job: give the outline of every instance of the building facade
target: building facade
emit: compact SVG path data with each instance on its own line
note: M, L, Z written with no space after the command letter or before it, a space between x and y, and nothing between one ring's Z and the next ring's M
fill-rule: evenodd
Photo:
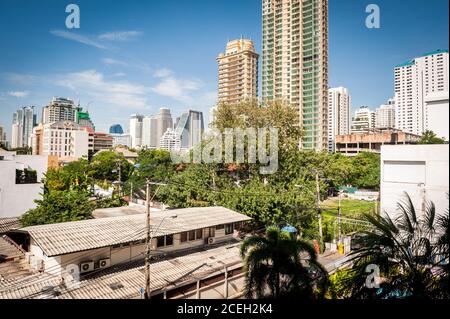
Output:
M438 50L429 53L396 66L394 70L395 82L395 106L396 112L395 127L404 131L420 135L427 130L437 130L441 127L434 127L435 121L428 122L428 111L426 103L435 94L442 94L448 96L449 88L449 69L448 50ZM448 100L441 102L448 109L449 105Z
M171 114L170 109L166 108L160 108L159 113L154 116L144 117L142 124L142 147L153 148L159 148L159 144L160 140L163 135L169 128L172 129L173 127L173 122Z
M395 128L395 99L389 99L387 103L382 105L376 110L375 115L375 128Z
M375 112L371 111L367 106L361 106L360 108L356 110L353 119L352 117L351 134L360 134L367 133L374 129L375 127Z
M165 150L172 151L177 151L181 149L181 137L175 131L175 130L169 128L163 135L160 140L159 145L160 148Z
M449 129L449 92L441 91L442 92L431 93L425 98L426 120L426 125L427 129L432 130L438 137L442 138L448 142L450 138Z
M90 117L89 112L83 112L81 108L79 108L76 113L76 123L83 127L87 127L95 131L95 127L93 122Z
M381 174L380 183L381 211L387 213L391 218L395 218L400 212L397 205L400 202L405 201L405 192L409 195L417 213L418 217L423 216L424 211L431 201L435 204L437 215L444 214L448 208L449 202L448 196L449 188L449 144L444 145L386 145L381 148Z
M256 52L254 46L253 41L246 39L240 39L227 42L225 53L221 53L217 58L218 66L218 102L235 104L250 98L257 98L258 90L258 62L259 56Z
M46 172L49 165L49 156L22 155L18 155L14 152L7 152L0 150L0 218L11 217L19 217L28 210L37 207L35 201L42 198L41 194L43 185L41 182ZM26 170L36 171L36 179L32 181L29 180L24 182L18 181L17 176L17 170Z
M343 87L329 89L328 102L328 149L331 153L335 151L335 139L336 135L346 135L350 133L350 122L351 98L349 94L347 89Z
M142 145L142 128L144 116L139 114L135 114L130 117L130 129L131 147L134 148L141 147Z
M282 99L299 108L300 122L306 134L302 141L301 146L306 149L324 150L328 148L328 104L327 100L328 96L328 0L263 0L263 27L262 92L263 100Z
M59 158L65 157L80 158L88 158L90 149L91 151L93 146L93 141L87 128L82 127L77 123L69 121L60 121L54 123L42 125L35 128L32 138L33 154L38 155L53 155Z
M36 115L34 105L29 107L24 107L20 109L13 113L12 132L11 141L11 147L14 148L25 147L30 146L31 142L30 139L33 129L36 125Z
M112 149L113 145L113 138L110 134L98 132L94 132L93 137L93 152L94 154L102 150L108 150Z
M420 136L409 133L407 133L393 129L373 129L373 130L356 134L342 135L336 136L335 151L348 156L354 156L362 152L380 153L382 145L414 144L415 144L420 140Z
M112 140L113 147L120 146L131 147L131 139L130 134L109 134L112 136L113 142Z
M201 142L204 130L204 126L203 113L198 111L189 110L181 115L177 120L175 132L181 139L181 148L185 149L189 149L195 146Z
M110 134L124 134L124 132L122 126L119 124L112 124L114 125L110 126L109 131Z
M73 101L69 99L58 97L53 97L53 98L49 105L44 107L42 111L42 117L41 122L44 124L48 124L61 121L68 121L77 122L77 108Z

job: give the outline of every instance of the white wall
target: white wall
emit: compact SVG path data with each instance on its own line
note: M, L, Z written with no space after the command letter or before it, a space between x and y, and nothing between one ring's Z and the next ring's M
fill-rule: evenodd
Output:
M438 137L443 138L447 141L449 141L449 104L448 91L445 96L441 99L436 99L431 98L427 101L426 99L426 109L427 115L426 122L426 129L434 132Z
M34 200L41 199L42 187L42 183L32 184L15 184L15 170L18 169L28 168L28 167L37 171L38 183L43 177L47 170L48 162L48 156L32 155L17 155L15 156L7 156L5 159L0 161L0 217L16 217L20 216L28 210L36 207Z
M385 211L392 217L398 212L397 203L404 199L404 191L409 194L417 211L422 211L422 206L424 201L433 201L436 206L438 213L443 213L448 207L449 202L447 195L449 191L449 145L383 145L381 148L381 178L380 182L381 212Z

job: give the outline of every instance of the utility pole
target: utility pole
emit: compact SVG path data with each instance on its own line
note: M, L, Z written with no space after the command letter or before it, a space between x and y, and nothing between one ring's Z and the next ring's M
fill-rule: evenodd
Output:
M342 191L339 191L338 200L338 242L341 243L341 214L342 216L341 207L341 201Z
M119 187L119 199L121 196L122 192L121 177L121 164L119 159L118 164L118 171L119 177L118 175Z
M146 240L145 263L145 284L144 299L150 299L151 290L150 285L150 263L151 241L150 218L151 214L150 207L150 178L147 178L146 181Z
M323 239L322 222L322 218L320 206L320 193L319 174L317 170L316 170L315 174L316 186L316 207L318 215L319 230L320 244L321 246L323 243ZM322 249L322 247L319 248Z

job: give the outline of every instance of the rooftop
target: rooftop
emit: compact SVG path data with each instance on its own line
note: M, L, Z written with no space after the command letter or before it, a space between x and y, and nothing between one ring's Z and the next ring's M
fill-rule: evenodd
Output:
M27 227L15 231L18 232L27 232L48 257L105 247L144 240L146 235L146 214L137 214L135 215L103 218ZM250 220L251 218L223 207L204 207L200 208L190 208L162 211L152 213L151 226L152 236L155 237L173 234L201 228L211 227L223 224ZM167 218L175 215L177 218Z
M33 276L9 283L0 284L0 299L37 298L43 298L56 297L62 299L124 299L141 298L139 291L143 286L144 280L144 269L141 258L140 261L115 266L82 280L79 287L70 289L65 288L58 277L46 273ZM151 263L151 290L155 291L180 286L223 270L225 266L232 267L232 266L241 267L242 260L239 253L240 243L211 248L200 249L195 252L161 261ZM49 294L56 291L56 296Z

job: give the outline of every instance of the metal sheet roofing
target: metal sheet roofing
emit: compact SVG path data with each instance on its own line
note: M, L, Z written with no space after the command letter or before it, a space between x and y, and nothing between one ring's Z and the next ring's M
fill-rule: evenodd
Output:
M146 234L146 214L105 218L27 227L17 230L23 232L28 232L37 245L42 249L45 255L49 257L125 243L143 240ZM151 224L152 237L155 237L235 222L247 221L251 218L229 209L222 207L205 207L201 208L189 208L163 211L152 213Z
M124 269L128 264L124 264L122 270L112 271L101 273L89 279L82 280L77 288L68 289L61 284L61 280L55 276L44 274L32 276L16 282L5 284L0 283L0 299L39 298L80 299L123 299L140 298L140 290L144 285L145 279L143 266ZM152 291L178 287L182 285L224 270L225 266L232 268L238 268L242 266L242 260L239 253L240 244L237 243L201 251L151 264L150 286Z
M0 218L0 234L3 233L5 233L11 230L19 228L20 226L19 218L14 217L12 218Z

